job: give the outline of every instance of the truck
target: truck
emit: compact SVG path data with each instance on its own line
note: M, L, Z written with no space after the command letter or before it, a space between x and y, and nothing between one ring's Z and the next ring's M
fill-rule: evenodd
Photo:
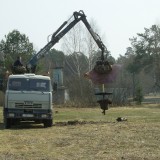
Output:
M5 128L10 128L12 124L14 124L23 121L33 121L37 123L43 123L45 128L46 127L51 127L53 122L52 109L52 88L51 81L50 77L46 76L31 74L17 74L13 75L9 75L7 85L5 96L4 115L4 122Z
M106 61L104 57L104 53L107 49L101 40L98 34L93 31L91 27L86 18L86 16L82 10L74 12L72 16L66 21L53 33L50 41L37 53L33 55L30 60L26 63L26 67L13 67L12 69L13 75L9 75L5 95L5 103L3 112L4 118L4 122L5 128L10 128L13 123L24 121L33 121L37 123L43 123L45 127L51 127L53 123L52 98L52 89L51 80L49 76L36 75L36 67L39 60L41 58L50 51L51 48L69 31L79 22L82 21L97 44L101 51L101 55L96 64L95 70L101 74L104 74L109 65Z

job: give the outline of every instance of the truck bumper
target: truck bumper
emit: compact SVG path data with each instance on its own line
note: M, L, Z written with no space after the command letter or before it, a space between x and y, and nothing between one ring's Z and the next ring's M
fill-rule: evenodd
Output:
M48 109L44 110L46 109L41 110L39 109L12 109L4 108L4 116L7 118L15 119L28 120L36 120L51 119L53 118L52 114L52 110Z

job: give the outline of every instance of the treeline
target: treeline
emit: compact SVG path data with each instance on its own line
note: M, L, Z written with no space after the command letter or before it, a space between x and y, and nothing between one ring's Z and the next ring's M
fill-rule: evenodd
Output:
M144 33L139 33L134 37L130 39L130 46L126 48L126 53L123 55L119 55L118 59L114 59L114 58L110 52L107 52L105 56L111 64L121 64L122 68L118 75L118 77L114 83L105 85L106 91L111 91L115 94L110 98L113 98L113 102L118 105L124 105L129 102L127 100L129 97L141 102L144 95L152 93L158 93L160 88L160 30L159 26L153 24L150 29L144 28ZM47 71L53 72L51 71L55 66L59 66L63 67L64 75L64 85L69 91L70 101L73 102L83 104L92 104L96 102L96 96L94 95L97 90L102 90L102 85L95 85L83 76L86 72L90 71L94 66L98 57L100 57L100 52L96 45L93 41L89 35L84 34L83 28L78 30L76 29L70 33L64 38L62 46L64 46L63 51L59 51L55 49L51 49L38 63L37 68L37 73L43 73ZM25 64L32 55L36 53L32 43L29 42L29 38L24 34L22 34L16 30L12 30L0 43L0 51L1 73L3 69L10 71L10 66L13 62L16 59L17 55L21 55L24 63Z
M130 38L131 46L127 48L125 55L118 58L117 63L120 63L124 65L123 74L123 79L125 76L124 86L128 82L133 85L128 85L127 89L132 87L132 95L134 98L136 93L139 89L143 90L143 94L155 93L159 92L160 86L160 30L159 26L155 25L154 25L149 28L150 29L144 28L144 33L138 33L136 37Z

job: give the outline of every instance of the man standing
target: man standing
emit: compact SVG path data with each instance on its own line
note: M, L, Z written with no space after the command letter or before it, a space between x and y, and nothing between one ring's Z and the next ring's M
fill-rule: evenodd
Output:
M14 62L12 72L15 74L22 74L26 72L26 70L21 61L21 57L19 56L18 56L16 61Z
M21 63L21 58L22 57L18 56L16 61L14 63L14 67L23 66L22 61Z

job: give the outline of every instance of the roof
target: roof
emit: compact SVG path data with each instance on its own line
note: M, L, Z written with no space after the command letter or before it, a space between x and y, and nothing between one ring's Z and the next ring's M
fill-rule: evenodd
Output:
M10 74L9 78L24 78L37 79L41 79L50 80L50 77L48 76L39 75L33 74L17 74L13 75L15 74L11 75Z

